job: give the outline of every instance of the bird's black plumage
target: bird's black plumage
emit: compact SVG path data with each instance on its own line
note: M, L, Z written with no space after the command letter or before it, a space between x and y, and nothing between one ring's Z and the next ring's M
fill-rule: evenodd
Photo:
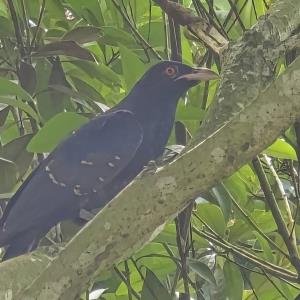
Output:
M181 95L200 80L207 80L216 78L216 74L206 69L194 69L186 65L176 62L164 61L150 68L127 96L116 106L105 113L95 118L76 131L56 148L25 181L9 202L0 222L0 247L8 246L4 259L10 258L35 249L40 239L56 224L67 219L76 219L81 209L90 210L102 207L109 201L137 175L150 160L154 160L161 155L167 142L173 125L177 103Z

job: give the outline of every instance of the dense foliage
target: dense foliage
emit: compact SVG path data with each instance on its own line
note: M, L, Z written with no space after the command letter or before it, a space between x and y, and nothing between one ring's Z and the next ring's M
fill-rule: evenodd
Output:
M149 66L161 59L180 58L186 63L192 65L203 65L221 72L222 66L217 55L207 48L185 27L181 27L174 46L174 33L179 27L170 22L158 4L149 0L62 0L10 1L0 0L0 204L3 208L13 193L46 153L50 152L66 135L95 115L116 104L128 91ZM253 300L296 299L300 287L283 275L285 270L293 270L286 248L265 198L261 173L265 174L268 185L275 197L295 243L300 228L297 213L299 198L299 183L295 135L292 127L259 157L195 200L195 204L166 226L162 233L130 259L117 265L111 270L101 274L91 286L91 290L82 295L82 299L143 299L167 299ZM208 19L228 40L236 40L266 12L272 1L264 0L241 1L221 0L181 0L183 6ZM216 92L218 82L200 84L192 89L179 105L176 116L176 127L168 144L186 143L198 129ZM279 73L286 63L284 56L275 70Z

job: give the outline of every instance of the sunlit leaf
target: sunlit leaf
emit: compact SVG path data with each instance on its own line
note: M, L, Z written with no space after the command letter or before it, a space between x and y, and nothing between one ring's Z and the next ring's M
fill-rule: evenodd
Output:
M212 272L207 265L201 262L194 259L189 259L188 262L189 265L192 270L199 275L199 276L212 284L216 284L216 281Z
M242 298L243 291L244 287L244 282L240 271L238 266L237 266L233 263L226 261L223 267L224 274L226 286L226 292L228 299L233 300L241 300Z
M31 152L37 152L41 153L46 152L50 152L69 134L74 130L78 128L82 125L88 121L88 119L82 116L75 113L67 112L62 113L58 114L51 119L45 123L44 127L33 137L27 147L27 150Z
M0 96L16 96L20 98L21 99L28 101L32 101L32 99L30 95L19 85L12 81L2 77L0 77Z

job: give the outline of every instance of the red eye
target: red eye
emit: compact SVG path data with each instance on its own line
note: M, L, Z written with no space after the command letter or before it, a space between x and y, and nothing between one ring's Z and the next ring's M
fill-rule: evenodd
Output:
M177 69L174 67L168 67L164 70L166 71L164 72L167 76L172 77L176 75L177 73Z

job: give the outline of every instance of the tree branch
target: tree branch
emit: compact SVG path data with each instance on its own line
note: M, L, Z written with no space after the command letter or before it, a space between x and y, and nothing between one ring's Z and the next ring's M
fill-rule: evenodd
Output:
M290 255L290 259L298 274L300 273L300 263L299 256L296 244L293 243L292 239L290 239L290 234L287 226L282 215L278 205L275 197L261 163L258 157L253 160L253 165L261 185L261 187L265 195L265 198L270 208L278 229L279 233L283 239L286 246Z
M212 49L215 53L219 54L223 51L228 47L228 40L212 25L204 18L199 16L194 15L190 10L186 8L179 4L169 0L154 0L168 16L174 20L174 22L183 26L187 26L188 30L205 44L208 48Z
M275 69L279 59L282 55L284 50L290 47L296 47L299 42L295 37L294 32L300 25L300 1L296 0L276 0L271 6L266 17L261 17L251 30L246 31L242 39L234 43L230 43L229 47L222 58L223 63L222 72L222 80L217 94L214 101L210 106L209 112L205 115L205 119L197 136L196 141L203 140L225 124L230 119L257 98L259 94L271 84L275 78Z
M184 154L175 161L152 176L140 176L111 202L67 244L60 254L34 282L26 291L22 291L13 299L52 299L76 299L91 279L99 272L110 268L115 263L129 256L155 236L159 232L153 232L185 207L200 193L207 190L222 178L231 174L274 141L276 137L299 117L300 105L300 57L294 63L290 65L286 72L279 78L252 103L214 134ZM0 265L0 272L5 273L9 271L9 262ZM11 282L0 286L4 294L11 287ZM29 277L27 268L19 267L18 272ZM35 255L28 255L23 257L25 261Z
M267 18L263 18L259 23L261 33L267 33L267 41L262 34L258 43L254 38L249 44L249 36L253 31L249 31L243 39L231 47L224 65L225 71L216 103L222 106L227 103L224 114L217 109L220 120L215 119L215 125L208 126L208 137L204 140L202 135L195 139L194 146L174 162L152 176L141 176L124 190L75 236L58 257L49 264L50 259L44 256L33 254L28 255L0 264L0 274L11 274L0 278L0 298L5 299L6 295L12 295L11 299L43 299L75 299L99 271L110 268L112 264L119 261L133 253L153 237L153 231L180 211L201 192L206 191L222 178L229 175L256 155L273 142L279 134L299 117L300 105L300 58L296 60L281 77L270 85L274 77L265 74L266 69L260 58L266 54L262 51L262 44L267 53L278 44L271 41L274 34L275 40L282 41L286 39L300 19L300 2L296 0L284 1L278 0ZM238 52L247 52L253 43L258 49L250 56L233 59ZM236 105L245 98L248 102L244 106ZM239 107L237 111L231 110L230 106ZM263 74L263 80L256 74ZM220 129L212 134L216 127ZM235 80L240 86L234 85ZM243 78L246 73L247 81ZM255 26L254 31L258 30Z

